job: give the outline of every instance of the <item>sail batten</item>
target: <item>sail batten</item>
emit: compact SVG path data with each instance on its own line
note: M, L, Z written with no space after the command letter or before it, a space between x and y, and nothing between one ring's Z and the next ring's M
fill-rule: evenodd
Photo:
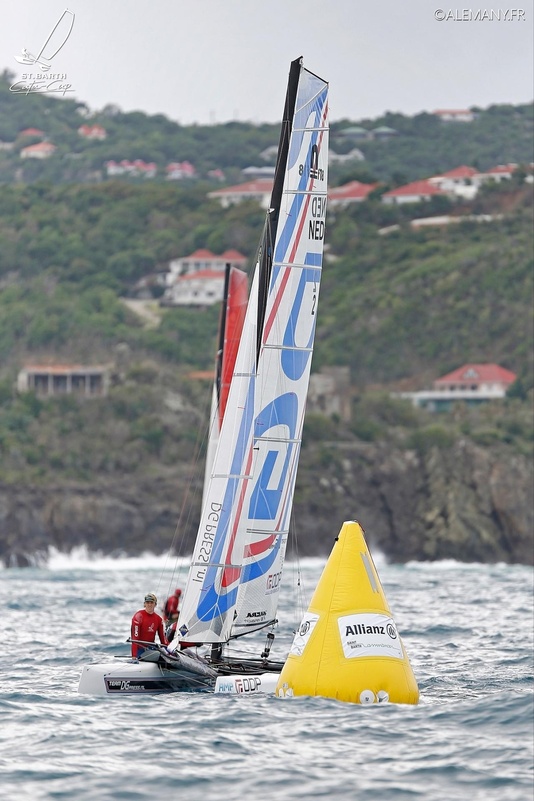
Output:
M264 528L247 528L247 534L260 534L264 535L266 532L270 533L270 531ZM285 529L279 531L273 532L273 537L279 537L285 534L288 534L289 529Z
M301 443L301 438L296 439L276 437L258 437L254 442L274 442L288 444Z
M218 478L226 479L230 479L249 480L253 478L253 474L245 474L223 473L219 474L214 472L211 476L212 479L220 479Z
M265 345L265 350L290 351L309 353L313 352L313 347L293 346L274 344Z

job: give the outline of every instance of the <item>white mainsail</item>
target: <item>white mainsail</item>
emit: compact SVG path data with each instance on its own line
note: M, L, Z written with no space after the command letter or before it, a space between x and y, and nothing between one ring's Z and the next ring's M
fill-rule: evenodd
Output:
M233 637L275 620L292 507L309 381L323 253L327 192L328 146L327 83L302 68L299 80L275 244L272 270L257 370L255 402L254 448L255 452L254 479L248 484L245 505L248 512L246 544L235 618L232 627Z
M203 506L199 530L178 623L177 636L170 649L177 649L179 641L216 643L268 625L275 617L292 505L312 355L323 252L327 190L328 133L327 110L328 83L304 69L300 59L292 63L275 182L258 264L256 269L222 427Z

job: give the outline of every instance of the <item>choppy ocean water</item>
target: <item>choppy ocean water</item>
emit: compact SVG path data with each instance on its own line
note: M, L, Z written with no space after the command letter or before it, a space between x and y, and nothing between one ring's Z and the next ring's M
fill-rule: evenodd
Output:
M95 661L109 661L128 650L129 623L145 592L154 589L162 600L169 589L184 583L161 558L90 561L85 557L66 559L55 555L47 569L0 570L0 600L3 612L0 657L0 797L6 801L65 799L93 801L183 798L192 801L237 801L260 798L281 800L326 798L382 801L410 799L429 801L530 801L533 796L533 571L530 567L469 565L451 563L388 565L377 558L377 568L421 690L421 701L417 707L387 705L364 707L318 698L235 697L194 694L97 698L78 695L77 688L82 665ZM292 587L295 568L289 563L280 608L280 629L271 655L281 658L291 645L293 626L301 618ZM300 567L305 605L323 568L322 560L306 560Z

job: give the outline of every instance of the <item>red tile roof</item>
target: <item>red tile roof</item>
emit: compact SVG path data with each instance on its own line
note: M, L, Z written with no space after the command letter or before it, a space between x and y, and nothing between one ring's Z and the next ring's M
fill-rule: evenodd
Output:
M512 173L516 170L518 165L514 163L510 163L503 165L498 165L485 171L486 174L505 174Z
M434 177L445 178L452 178L450 179L459 178L469 178L478 173L476 169L470 166L462 165L446 172L440 174Z
M491 383L512 384L517 378L516 374L511 371L496 364L488 363L490 364L466 364L446 375L441 377L434 382L435 387L443 384L460 383Z
M190 255L184 258L191 259L196 259L213 260L219 258L213 253L207 249L198 249Z
M235 249L229 249L222 254L220 258L226 261L237 262L246 262L246 257Z
M42 142L22 148L21 152L51 152L55 150L56 146L51 143L47 142Z
M29 128L22 130L19 134L19 136L28 136L26 137L35 136L44 136L44 132L42 130L35 128Z
M446 194L445 192L427 180L419 180L384 193L383 197L413 196L417 195L421 196L436 195L441 195Z
M329 199L336 200L365 199L371 191L373 191L378 185L377 183L367 184L355 180L341 186L330 189L328 193Z

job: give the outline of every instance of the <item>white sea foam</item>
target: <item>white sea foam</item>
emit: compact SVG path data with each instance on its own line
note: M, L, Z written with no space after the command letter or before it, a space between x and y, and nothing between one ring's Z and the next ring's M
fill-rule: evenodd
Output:
M189 563L189 558L184 557L177 559L166 554L159 555L147 552L135 557L124 555L112 556L97 552L90 551L85 545L74 548L70 553L59 552L55 547L50 547L47 568L54 571L78 569L99 571L110 570L129 570L150 569L172 570L177 566L182 566Z

